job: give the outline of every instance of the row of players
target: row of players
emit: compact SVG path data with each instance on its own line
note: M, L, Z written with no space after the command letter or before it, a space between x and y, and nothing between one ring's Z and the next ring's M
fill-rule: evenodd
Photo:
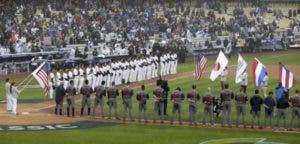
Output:
M83 86L85 79L89 81L89 85L93 89L99 85L102 81L106 81L106 87L110 87L113 82L117 85L119 85L123 83L140 81L147 80L158 77L158 67L160 64L160 75L163 76L170 74L177 74L177 53L166 53L159 57L154 55L137 58L130 58L118 61L113 61L108 63L91 65L85 67L83 66L77 66L71 69L59 70L57 72L51 71L50 76L49 82L50 90L49 97L53 98L53 89L55 85L59 86L62 81L65 89L66 89L70 80L74 80L74 86L77 91Z
M208 120L213 127L214 125L214 108L217 104L222 110L222 127L227 124L231 127L231 121L232 101L234 100L236 103L237 118L236 119L236 127L239 127L239 122L241 118L244 128L246 128L245 117L246 119L246 109L248 101L250 101L251 113L251 128L254 128L254 119L258 121L257 125L258 125L260 129L263 128L262 124L260 123L261 107L265 106L265 122L264 127L267 126L267 120L271 128L273 128L272 121L274 116L275 106L277 109L277 119L276 127L280 127L279 123L280 119L284 119L284 127L287 128L287 109L290 105L293 108L292 113L292 118L290 124L290 128L292 128L294 124L294 119L297 117L300 121L300 95L298 90L296 91L296 95L289 98L284 92L280 99L275 100L273 96L273 92L269 92L268 97L262 98L259 94L259 90L255 89L255 94L249 99L243 87L241 87L239 92L236 94L230 89L228 84L225 84L225 89L222 90L220 94L220 105L217 101L210 88L207 91L203 96L202 101L205 105L203 111L203 121L204 126ZM114 110L115 119L119 119L117 108L118 110L117 98L119 95L119 90L115 87L113 82L111 87L105 87L105 82L103 81L100 86L97 86L94 91L88 84L88 80L86 80L84 86L80 89L80 93L82 96L81 116L83 116L85 107L87 106L88 110L87 112L89 116L91 112L91 97L94 92L95 94L95 98L92 116L95 116L98 105L100 105L100 113L103 118L106 116L110 119L113 108ZM73 85L73 81L70 81L70 84L65 91L63 84L56 89L56 106L55 113L62 115L62 107L65 95L67 98L67 115L70 116L70 108L72 111L73 118L75 114L75 100L76 90ZM156 123L157 117L160 117L161 123L164 123L164 114L160 113L164 111L164 100L167 99L167 92L157 82L157 86L153 91L154 106L153 111L153 123ZM189 103L190 125L198 125L197 121L198 107L198 102L201 98L194 84L191 90L186 97ZM130 87L128 82L126 86L120 90L122 98L123 108L123 121L125 121L128 113L131 121L134 121L132 110L132 98L134 95L134 91ZM185 97L180 87L177 87L171 94L171 99L173 106L171 117L171 124L174 124L174 117L177 112L178 115L179 124L182 124L182 103ZM138 120L140 123L143 113L144 122L147 123L147 102L150 98L149 93L145 90L145 86L143 84L140 91L136 93L136 98L139 104L138 109L139 109ZM105 96L109 97L107 103L109 107L107 115L104 112L104 98Z

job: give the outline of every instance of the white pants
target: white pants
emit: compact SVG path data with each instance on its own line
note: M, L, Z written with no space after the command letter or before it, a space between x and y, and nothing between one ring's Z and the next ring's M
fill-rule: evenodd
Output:
M61 81L57 79L56 82L56 86L60 86Z
M12 109L12 102L11 97L12 96L8 95L7 94L6 99L7 111L11 111Z
M151 76L152 72L152 66L150 65L148 66L147 67L147 74L146 79L148 80L152 78Z
M165 66L162 62L160 65L161 70L160 68L160 75L163 76L165 75Z
M88 85L92 87L92 75L87 75Z
M17 98L13 97L11 97L12 110L12 114L17 114L16 110L17 108Z
M101 84L103 80L103 76L101 75L100 74L97 78L97 86L101 86Z
M94 89L97 85L97 81L98 77L94 75L92 77L92 87L93 91Z
M84 84L84 78L85 77L81 76L80 75L79 80L78 90L79 92L81 88Z
M68 82L70 81L64 80L63 85L63 86L65 90L68 86Z
M51 81L49 84L49 98L52 99L53 97L53 90L54 92L53 87L53 83Z
M79 76L75 76L74 81L74 86L76 90L78 90Z
M137 81L142 81L143 79L143 72L142 68L138 68L137 79Z

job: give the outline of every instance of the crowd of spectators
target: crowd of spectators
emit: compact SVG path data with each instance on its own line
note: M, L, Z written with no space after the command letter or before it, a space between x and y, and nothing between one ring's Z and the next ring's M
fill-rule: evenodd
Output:
M209 41L218 40L218 36L223 35L230 35L229 43L233 46L237 45L238 41L244 41L246 50L252 50L259 45L263 39L268 39L275 43L275 39L279 41L288 41L288 37L293 33L278 34L276 30L280 21L284 16L280 10L275 10L271 8L266 4L257 3L257 1L252 2L253 9L250 13L249 18L241 6L233 9L233 17L227 21L225 17L219 18L216 17L216 12L222 14L227 14L227 5L222 1L215 0L197 1L188 0L190 1L181 0L175 1L169 0L162 2L158 0L123 0L117 1L95 0L21 0L11 0L1 2L0 7L0 45L11 53L23 52L26 51L37 52L45 50L46 46L64 47L69 44L87 44L87 51L93 51L92 46L97 46L96 51L119 51L127 48L130 54L142 52L146 49L153 47L149 43L151 37L158 36L158 42L163 42L160 40L176 40L162 46L165 48L174 50L185 49L185 43L196 37L206 39L210 37ZM266 21L265 14L271 12L277 17L272 21ZM291 28L299 24L299 21L293 20L290 25ZM300 11L294 11L297 13L288 17L296 16Z

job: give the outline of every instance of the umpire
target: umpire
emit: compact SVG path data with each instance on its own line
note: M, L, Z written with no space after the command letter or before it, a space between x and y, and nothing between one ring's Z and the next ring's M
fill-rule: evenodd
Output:
M106 96L106 88L104 87L105 85L105 81L103 81L100 83L102 84L96 87L95 88L95 99L93 111L93 116L96 116L96 109L99 104L100 106L100 111L103 119L105 117L104 110L104 101L103 97Z
M62 115L63 100L65 95L65 90L63 86L63 82L60 82L60 84L56 89L56 94L55 101L56 103L55 114L58 115L58 111L59 109L59 114Z
M231 101L234 97L234 95L231 89L229 89L229 85L227 84L226 84L224 86L225 89L221 91L221 97L220 95L221 101L221 105L223 106L222 117L222 126L223 128L226 122L231 128Z
M88 115L90 115L91 105L91 98L90 100L91 95L93 92L93 90L91 86L89 86L89 81L87 80L85 80L85 84L80 90L81 95L82 93L82 103L81 112L81 116L83 116L85 106L89 107L88 108Z

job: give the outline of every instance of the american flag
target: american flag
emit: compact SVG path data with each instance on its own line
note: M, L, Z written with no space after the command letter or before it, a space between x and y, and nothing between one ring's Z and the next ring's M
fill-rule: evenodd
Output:
M49 92L49 88L48 77L50 70L48 63L44 62L32 73L32 74L38 82L40 85L44 90L44 96L47 96Z
M288 89L289 89L295 86L296 85L296 81L293 73L286 68L282 63L279 63L279 79L282 84L282 86Z
M200 54L196 56L195 59L196 63L195 61L196 64L195 69L195 77L196 79L200 79L201 76L203 72L207 62L207 58L203 55Z

